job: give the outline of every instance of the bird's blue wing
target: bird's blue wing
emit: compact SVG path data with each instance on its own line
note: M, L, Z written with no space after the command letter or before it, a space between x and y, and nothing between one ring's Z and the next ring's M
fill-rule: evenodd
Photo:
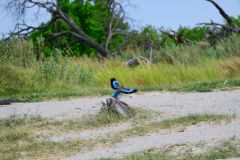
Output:
M121 91L122 93L127 94L131 94L137 92L137 90L135 89L123 88Z

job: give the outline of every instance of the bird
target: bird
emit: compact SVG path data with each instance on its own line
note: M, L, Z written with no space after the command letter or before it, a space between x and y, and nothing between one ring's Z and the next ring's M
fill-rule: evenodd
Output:
M111 88L115 90L115 91L112 95L113 98L118 99L119 99L119 96L121 93L126 94L131 94L136 92L139 90L135 89L125 88L125 87L120 85L120 84L115 78L111 78L110 80Z

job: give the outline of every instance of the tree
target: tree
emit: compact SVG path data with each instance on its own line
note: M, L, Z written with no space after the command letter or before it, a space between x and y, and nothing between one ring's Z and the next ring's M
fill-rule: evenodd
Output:
M149 50L149 48L158 48L158 46L160 42L160 34L159 34L157 29L154 27L150 25L143 27L139 35L139 39L141 44L140 45L144 47L144 50Z
M110 49L109 48L109 45L111 40L113 36L121 34L125 35L129 34L125 31L129 29L128 24L123 22L126 18L125 13L123 6L122 7L121 3L120 3L115 0L108 0L107 3L108 12L108 16L105 19L104 25L105 24L107 24L107 37L104 45L106 50ZM102 3L101 0L100 1L98 0L98 3ZM118 29L122 28L121 29L121 30ZM95 3L97 4L96 1Z
M100 56L105 57L109 57L109 46L113 36L117 35L117 32L119 28L118 26L123 25L125 19L124 14L124 10L120 3L116 2L113 0L97 0L90 2L91 1L76 0L72 1L68 0L57 0L55 4L53 1L48 0L44 1L36 0L8 0L8 8L16 11L21 16L25 14L26 10L36 7L39 9L44 9L51 14L52 17L50 21L41 25L37 27L30 26L23 21L23 23L18 23L15 28L11 35L12 36L24 37L32 34L36 36L43 34L44 37L53 42L60 41L56 44L66 45L67 48L78 43L82 44L83 42L98 52ZM84 44L80 47L84 46Z
M219 12L226 21L227 23L230 27L228 28L227 26L219 24L212 22L214 25L218 25L222 27L227 31L233 32L235 33L239 33L240 31L239 25L238 27L237 25L227 13L213 0L206 0L211 3L217 8Z
M208 32L208 34L214 38L214 39L219 40L223 37L225 37L231 33L240 33L240 28L230 16L225 12L221 6L217 4L214 0L205 0L211 3L219 12L224 19L225 19L226 23L227 24L220 24L212 21L209 23L200 23L197 25L201 25L212 26L212 30L209 29Z

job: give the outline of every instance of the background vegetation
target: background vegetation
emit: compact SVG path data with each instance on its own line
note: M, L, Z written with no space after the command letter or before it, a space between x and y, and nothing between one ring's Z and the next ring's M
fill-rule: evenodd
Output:
M82 57L64 57L59 49L55 49L51 51L52 56L47 58L43 54L41 62L36 60L34 46L31 41L21 40L14 40L7 44L1 42L0 51L1 55L0 74L0 97L16 97L30 99L76 96L95 95L109 94L111 91L109 84L109 78L115 77L126 86L137 87L140 91L149 90L175 90L188 91L192 90L203 91L208 91L217 88L227 88L230 86L240 86L240 60L239 56L240 52L240 37L236 34L221 42L213 48L202 48L198 44L189 46L176 46L168 47L160 51L154 51L153 55L154 64L144 64L135 68L131 68L122 65L123 58L132 56L143 55L139 52L125 52L124 56L103 61L96 58Z
M27 36L23 38L12 38L0 41L0 98L9 97L15 97L33 100L32 99L61 97L95 95L111 94L109 82L110 77L115 77L126 86L137 87L140 91L151 90L203 91L209 91L217 88L226 89L232 86L240 86L240 37L238 33L229 33L220 38L225 31L220 28L216 29L211 27L199 26L192 28L181 27L176 31L162 28L158 29L152 26L146 26L138 31L131 29L127 21L121 17L117 16L117 11L110 10L110 1L93 1L95 2L76 0L72 1L58 0L57 5L63 12L70 16L76 25L93 40L100 44L104 43L108 37L107 33L109 30L109 20L118 22L114 30L125 34L119 34L112 36L109 47L110 57L105 59L101 59L93 48L83 42L68 44L77 39L72 35L68 35L52 40L51 36L57 32L73 30L63 20L55 21L46 27L32 32ZM152 64L142 64L136 68L132 68L122 65L122 61L127 61L129 58L142 56L149 59L151 51L152 53ZM235 24L240 25L240 18L230 17ZM53 14L51 22L58 16Z

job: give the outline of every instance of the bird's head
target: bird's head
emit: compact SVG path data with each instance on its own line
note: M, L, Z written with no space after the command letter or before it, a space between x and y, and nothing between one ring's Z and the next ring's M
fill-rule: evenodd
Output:
M117 80L115 78L111 78L110 82L111 81L112 82Z
M113 84L115 80L116 82L116 79L115 78L111 78L110 80L110 84L113 89L115 89L114 85Z

